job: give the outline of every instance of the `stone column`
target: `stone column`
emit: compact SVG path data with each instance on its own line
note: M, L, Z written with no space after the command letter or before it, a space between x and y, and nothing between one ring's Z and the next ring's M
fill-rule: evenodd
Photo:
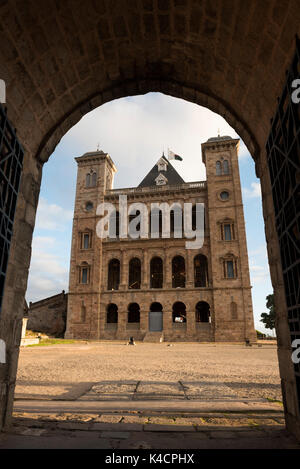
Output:
M147 333L149 329L149 318L148 320L149 311L147 310L141 310L140 313L140 329L141 333Z
M186 331L188 336L195 336L196 332L195 313L194 311L188 311L186 312L187 322L187 327Z
M163 332L166 337L171 336L173 331L172 326L172 311L163 311Z
M165 289L169 289L172 288L172 272L171 259L166 249L165 248L165 252L163 262L164 262L163 267L163 286Z
M151 288L150 287L149 271L150 269L148 257L148 253L146 249L144 250L143 251L143 255L142 274L142 288L143 290Z
M194 277L193 258L193 250L187 249L186 252L185 260L186 264L186 288L193 288L194 284Z
M126 333L127 317L127 311L120 311L119 309L118 314L118 321L117 334L118 338L122 339L126 337Z
M128 255L126 251L122 249L121 251L120 270L121 268L120 277L120 281L119 290L127 290L128 288L128 267L129 269L128 262Z

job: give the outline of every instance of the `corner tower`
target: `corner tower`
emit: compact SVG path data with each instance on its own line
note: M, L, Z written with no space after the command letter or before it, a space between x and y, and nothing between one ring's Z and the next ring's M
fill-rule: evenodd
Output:
M112 189L114 175L116 171L115 165L108 154L100 151L86 153L80 157L75 158L78 166L72 236L69 283L66 338L99 338L100 287L101 283L102 259L102 240L96 236L96 225L97 221L96 214L97 206L103 202L106 190Z
M202 159L206 167L207 179L207 211L209 228L213 297L215 316L215 341L245 341L256 342L256 335L254 327L249 269L244 216L238 162L239 139L233 139L227 136L220 136L210 139L202 145Z

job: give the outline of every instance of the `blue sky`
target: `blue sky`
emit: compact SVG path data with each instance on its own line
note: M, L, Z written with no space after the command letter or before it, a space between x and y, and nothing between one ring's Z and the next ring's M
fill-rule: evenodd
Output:
M186 182L206 179L204 166L201 159L201 144L211 137L217 135L219 130L222 135L238 136L222 117L200 106L158 93L149 94L116 100L99 107L82 118L62 139L43 170L42 184L34 234L32 256L26 300L35 301L68 289L68 278L72 225L72 218L75 195L77 165L74 158L88 151L95 151L98 145L104 151L109 153L117 167L113 188L137 186L161 155L168 147L183 157L183 162L173 161L172 163ZM259 330L264 331L259 315L265 311L266 296L272 292L267 258L259 180L256 178L253 160L246 147L241 140L239 159L239 163L243 197L252 291L255 325Z

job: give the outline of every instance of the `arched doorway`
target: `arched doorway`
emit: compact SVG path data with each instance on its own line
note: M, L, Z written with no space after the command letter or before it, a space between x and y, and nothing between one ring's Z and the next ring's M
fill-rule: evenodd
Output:
M107 306L107 323L114 324L118 322L118 308L116 304L115 304L112 303Z
M150 305L149 320L149 331L152 332L158 332L163 330L163 308L161 304L162 303L154 302Z
M139 304L135 303L131 303L128 307L128 324L139 324L140 322L140 308Z
M181 324L186 323L186 307L184 303L182 302L176 302L173 304L172 313L172 317L173 323L177 324Z
M196 323L209 323L210 321L210 306L207 302L203 301L201 301L196 304L195 313L195 317Z

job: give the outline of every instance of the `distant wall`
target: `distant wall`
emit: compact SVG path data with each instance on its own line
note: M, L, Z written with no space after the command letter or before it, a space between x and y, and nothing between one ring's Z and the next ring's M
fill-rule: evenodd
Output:
M29 302L27 329L38 332L40 332L58 337L63 337L65 331L66 325L67 304L68 296L63 290L62 293L47 298L33 303Z

